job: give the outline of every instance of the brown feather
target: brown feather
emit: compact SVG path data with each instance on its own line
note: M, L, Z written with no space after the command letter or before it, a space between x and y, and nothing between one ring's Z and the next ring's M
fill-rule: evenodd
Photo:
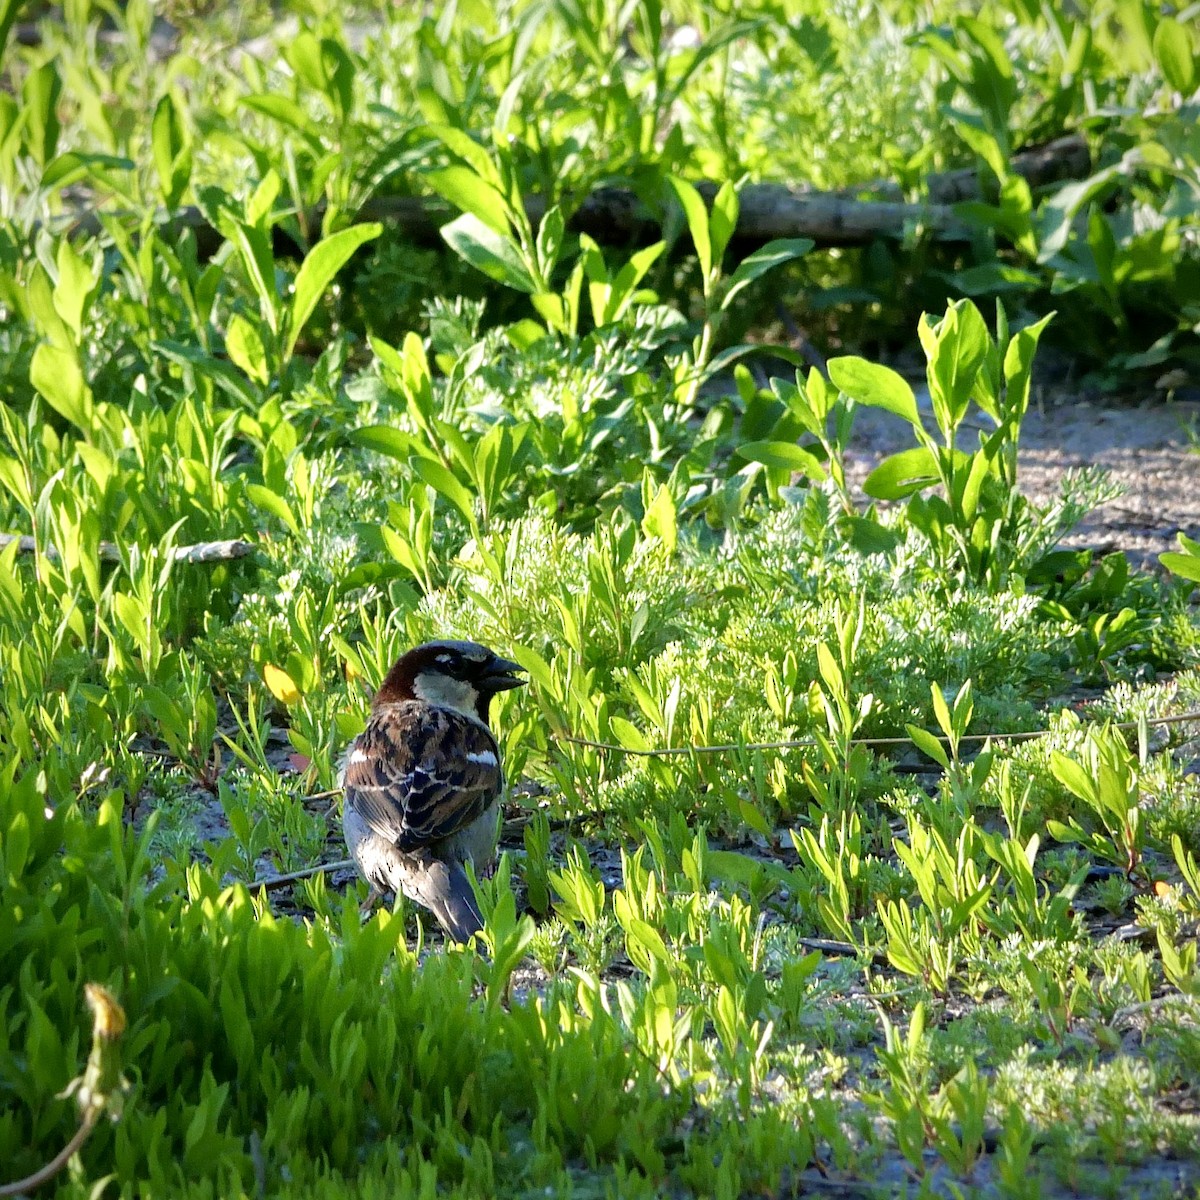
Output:
M346 802L353 805L375 832L403 850L413 850L443 840L478 818L498 797L504 784L496 741L484 726L464 714L413 700L376 707L347 764L345 778Z

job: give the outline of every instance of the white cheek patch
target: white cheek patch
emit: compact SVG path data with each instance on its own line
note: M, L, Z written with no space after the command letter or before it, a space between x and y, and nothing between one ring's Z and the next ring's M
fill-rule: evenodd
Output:
M347 760L347 764L356 764L368 761L368 755L362 749L355 747L351 752Z
M418 675L414 681L413 688L414 695L419 699L426 702L447 707L470 714L474 712L478 699L478 692L470 684L441 673L423 673Z
M492 767L498 765L498 760L496 755L490 751L484 751L476 753L470 753L465 756L467 761L480 765Z

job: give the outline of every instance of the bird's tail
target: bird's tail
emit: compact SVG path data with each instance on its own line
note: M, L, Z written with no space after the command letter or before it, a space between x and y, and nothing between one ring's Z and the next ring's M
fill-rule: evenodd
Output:
M455 861L448 862L428 855L422 865L423 869L416 874L420 880L414 890L420 892L415 898L432 912L448 935L456 942L464 943L483 928L483 921L478 909L471 884L462 865Z

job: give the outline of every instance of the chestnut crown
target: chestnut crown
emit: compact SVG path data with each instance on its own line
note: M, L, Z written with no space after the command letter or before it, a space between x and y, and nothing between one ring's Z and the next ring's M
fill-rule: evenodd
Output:
M444 640L422 644L408 651L396 661L373 699L372 707L414 699L474 715L486 723L491 699L496 693L525 685L526 681L513 674L524 669L474 641Z

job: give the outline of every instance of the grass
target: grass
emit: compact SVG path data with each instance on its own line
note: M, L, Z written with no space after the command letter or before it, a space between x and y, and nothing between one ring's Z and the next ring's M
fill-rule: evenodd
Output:
M964 298L932 248L918 243L838 257L794 239L744 254L732 182L705 205L687 177L786 174L822 146L820 183L920 174L975 153L1002 181L1022 140L1099 111L1121 85L1148 117L1110 117L1100 149L1136 135L1148 159L1186 118L1163 97L1186 90L1185 21L1114 7L1095 32L995 5L974 22L949 5L860 26L849 12L805 12L791 35L766 9L724 23L707 10L639 8L625 28L603 6L505 9L492 28L447 8L441 24L399 11L357 47L339 15L311 16L263 62L218 52L225 17L185 25L179 54L147 67L150 9L127 5L105 41L83 7L44 25L42 46L7 52L13 136L2 144L0 529L33 536L36 553L0 550L0 1158L13 1176L35 1171L68 1142L80 1120L66 1088L86 1058L85 983L108 986L128 1023L105 1047L104 1098L124 1100L55 1183L59 1194L744 1195L830 1184L919 1195L1195 1194L1200 1180L1196 1116L1200 804L1190 720L1200 690L1188 552L1162 577L1055 546L1106 487L1085 474L1047 511L1021 496L1016 457L1039 341L1097 311L1123 333L1191 219L1171 208L1187 169L1101 178L1077 214L1055 190L1026 205L1008 183L1012 243L987 261L1046 273L997 308ZM500 868L478 886L487 926L479 953L444 948L403 902L361 918L364 885L333 869L269 890L261 879L340 859L335 761L364 722L369 694L402 648L441 635L473 636L520 660L531 683L495 714L511 786ZM890 326L926 356L927 414L908 380L875 359L837 352L822 371L788 372L742 337L769 324L776 295L828 313L827 344ZM536 191L570 209L589 185L612 177L636 184L665 217L668 245L625 251L574 238L553 214L535 232L520 201ZM442 196L459 209L441 253L352 216L383 183ZM841 462L862 406L895 413L912 442L851 493ZM109 213L94 237L58 231L69 185ZM151 215L194 203L219 235L214 254ZM1170 315L1154 354L1186 366L1188 309L1163 287ZM173 548L234 537L253 543L247 558L189 565ZM1172 213L1156 250L1121 226L1122 213L1157 203ZM775 156L758 131L788 81L794 119ZM1083 83L1047 83L1039 46L1082 55ZM829 308L829 294L871 279L875 311ZM828 125L807 124L850 79L864 84ZM1088 271L1113 222L1112 277ZM1105 368L1128 370L1131 343L1116 339ZM921 319L895 296L937 293ZM870 64L905 53L886 86ZM536 86L542 116L511 102ZM1043 321L1051 278L1063 312Z

